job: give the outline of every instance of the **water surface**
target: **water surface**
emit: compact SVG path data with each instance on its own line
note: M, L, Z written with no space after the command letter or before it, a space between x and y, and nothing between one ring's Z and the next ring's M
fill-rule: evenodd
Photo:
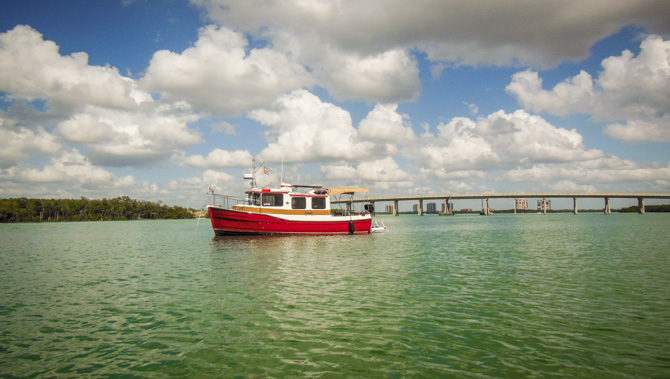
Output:
M670 214L554 214L534 215L383 217L388 233L362 236L274 237L214 237L209 223L190 220L20 224L0 225L0 376L115 376L158 377L186 375L204 377L629 377L670 377Z

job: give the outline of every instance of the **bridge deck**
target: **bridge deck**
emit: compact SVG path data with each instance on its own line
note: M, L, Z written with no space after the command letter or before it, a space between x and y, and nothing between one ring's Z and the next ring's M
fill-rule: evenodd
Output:
M513 193L511 194L460 194L454 195L450 194L436 195L408 196L375 197L361 198L355 198L352 202L363 202L394 201L429 200L448 199L452 200L465 199L483 199L506 198L615 198L660 199L670 199L670 194L642 193ZM349 200L333 200L332 203L342 203L349 202Z

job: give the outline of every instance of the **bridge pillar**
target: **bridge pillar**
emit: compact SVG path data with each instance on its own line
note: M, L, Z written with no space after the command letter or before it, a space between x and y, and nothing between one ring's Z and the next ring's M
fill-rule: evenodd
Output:
M393 203L393 216L397 216L399 215L398 206L398 200L394 200Z
M450 201L449 203L450 198L446 198L445 201L445 209L444 214L449 215L453 215L452 209L450 207Z
M605 205L604 214L611 214L610 203L610 199L606 197L605 200Z
M484 208L482 214L485 215L490 215L489 206L489 200L490 199L486 198L484 204Z
M638 197L638 213L641 214L645 214L645 211L644 198L640 197L639 199Z
M513 199L514 201L514 213L516 216L517 212L517 199Z
M418 214L419 216L423 216L423 200L420 199L418 202Z
M546 215L547 213L547 205L546 200L544 197L542 200L542 207L543 215Z
M573 197L574 209L573 211L576 216L578 213L578 202L576 197Z

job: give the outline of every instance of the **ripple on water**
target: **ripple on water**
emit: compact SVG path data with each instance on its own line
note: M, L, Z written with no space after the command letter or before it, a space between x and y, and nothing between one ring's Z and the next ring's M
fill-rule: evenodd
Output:
M12 247L1 253L0 312L0 373L10 376L118 376L137 377L194 376L226 377L233 376L289 377L320 376L385 377L670 377L670 260L668 227L670 218L580 215L514 216L497 215L492 217L401 217L384 219L390 231L382 235L321 237L211 238L211 230L195 229L191 222L149 222L16 225L5 239Z

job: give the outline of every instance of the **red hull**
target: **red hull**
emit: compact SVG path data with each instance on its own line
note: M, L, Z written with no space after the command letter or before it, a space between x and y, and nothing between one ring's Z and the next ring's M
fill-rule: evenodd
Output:
M286 220L267 214L254 213L211 207L209 211L213 228L216 235L246 235L259 234L263 235L286 234L317 234L321 235L336 234L370 234L372 218L359 219L351 221L345 217L333 216L334 221L298 221Z

